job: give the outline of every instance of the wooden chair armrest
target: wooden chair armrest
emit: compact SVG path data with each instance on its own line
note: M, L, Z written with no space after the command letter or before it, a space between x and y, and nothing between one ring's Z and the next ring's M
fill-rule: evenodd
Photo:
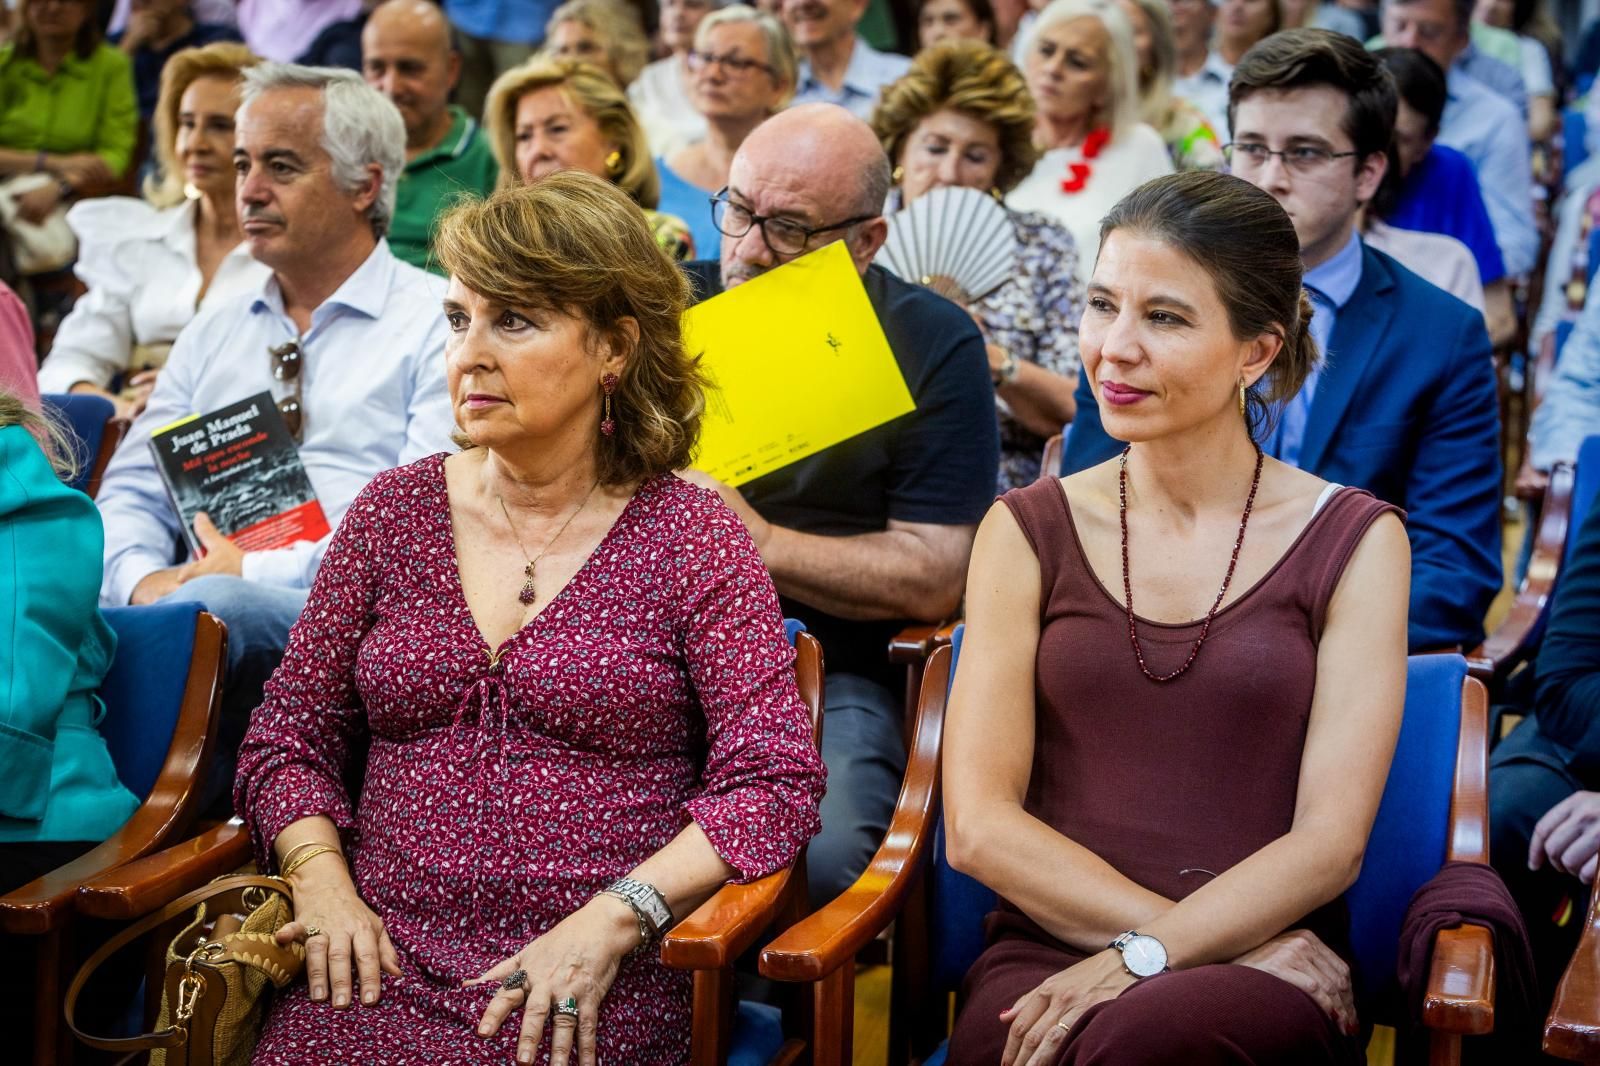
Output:
M194 651L169 751L149 795L117 832L81 857L0 898L0 932L36 936L54 929L72 909L80 884L143 857L178 838L191 827L200 801L199 791L209 770L217 732L216 721L221 697L223 664L226 660L226 629L212 616L203 612L197 615Z
M1544 1026L1543 1049L1547 1054L1570 1060L1586 1062L1600 1061L1600 891L1591 894L1586 925L1572 959L1557 988L1552 1006Z
M935 636L940 629L940 624L918 624L905 627L890 640L888 647L888 658L891 663L903 665L913 665L923 662L933 650Z
M1447 861L1489 864L1488 763L1489 759L1488 692L1482 681L1469 677L1463 683L1461 718L1458 737L1458 750L1448 827Z
M922 861L931 843L939 794L939 758L952 652L948 644L935 650L924 676L907 769L889 829L865 872L840 896L778 936L761 953L760 972L770 979L814 983L843 965L887 926L899 911L916 878L921 876Z
M1493 1031L1496 975L1493 936L1489 929L1475 924L1441 930L1436 936L1423 1008L1423 1023L1429 1030L1458 1035L1481 1035Z
M1469 672L1489 684L1502 678L1528 658L1536 648L1563 556L1571 518L1572 494L1575 475L1570 464L1558 463L1552 469L1536 533L1536 541L1525 578L1506 617L1481 645L1468 654Z
M180 896L251 861L250 831L236 818L175 846L127 864L84 883L77 892L77 907L82 914L101 919L132 920L155 911Z
M692 970L720 969L732 965L776 917L795 869L792 865L748 884L724 886L662 939L661 957L664 964L677 969Z

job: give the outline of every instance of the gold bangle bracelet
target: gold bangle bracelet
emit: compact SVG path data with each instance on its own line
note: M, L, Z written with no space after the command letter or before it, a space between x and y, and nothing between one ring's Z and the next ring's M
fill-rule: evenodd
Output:
M284 856L280 863L280 868L286 867L294 863L296 854L305 849L327 845L320 841L314 840L310 840L297 845L290 849Z
M318 846L305 851L305 853L296 857L293 862L285 865L281 872L280 876L288 878L299 868L311 859L326 853L341 854L338 848L331 845L322 844Z

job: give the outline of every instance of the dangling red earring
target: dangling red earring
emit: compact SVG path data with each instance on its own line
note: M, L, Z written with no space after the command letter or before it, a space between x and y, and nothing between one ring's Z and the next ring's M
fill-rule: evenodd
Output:
M611 396L618 383L618 377L613 373L608 372L603 377L601 382L604 395L603 417L600 426L602 434L609 437L614 435L616 426L612 416Z

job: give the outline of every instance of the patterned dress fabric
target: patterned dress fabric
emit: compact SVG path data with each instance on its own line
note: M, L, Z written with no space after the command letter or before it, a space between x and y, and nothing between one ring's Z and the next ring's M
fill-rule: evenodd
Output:
M1084 305L1084 288L1077 275L1077 250L1071 234L1064 226L1037 212L1010 212L1020 247L1016 273L1011 279L974 303L972 309L989 341L1023 360L1060 375L1075 376L1079 367L1078 328ZM997 492L1027 485L1038 477L1041 452L1047 438L1038 436L1018 423L1003 399L997 398L1002 450Z
M1172 97L1166 121L1158 127L1176 169L1180 171L1193 170L1223 171L1226 165L1220 141L1221 132L1213 129L1201 110L1182 97Z
M645 481L572 581L525 627L491 652L472 619L460 585L441 454L380 475L357 497L334 537L308 601L241 749L234 801L252 828L258 863L271 865L271 841L297 818L326 814L344 836L358 892L384 921L400 957L402 975L383 978L381 1003L338 1011L309 999L303 981L276 1000L254 1062L511 1063L522 1012L516 1010L496 1037L482 1040L473 1031L494 989L459 986L520 949L696 822L743 882L790 864L816 829L824 776L770 579L741 522L715 496L667 474ZM626 958L597 1019L601 1062L648 1066L688 1062L692 982L652 956Z

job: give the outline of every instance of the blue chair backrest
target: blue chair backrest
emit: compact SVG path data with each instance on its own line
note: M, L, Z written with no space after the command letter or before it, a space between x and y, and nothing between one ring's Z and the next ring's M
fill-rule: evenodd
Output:
M74 447L78 472L70 485L80 491L86 491L94 460L99 453L105 425L115 414L115 406L105 397L88 394L50 394L43 397L44 402L54 409L71 429L75 437Z
M203 608L193 602L103 609L103 614L118 638L112 665L98 692L107 709L100 727L120 779L141 800L151 792L168 754L188 679L194 646L197 616Z
M1589 233L1587 241L1587 257L1585 265L1585 278L1586 286L1592 287L1597 273L1600 269L1600 228L1595 228Z
M1438 872L1444 862L1459 736L1462 693L1467 667L1460 655L1422 655L1409 658L1403 721L1393 761L1358 879L1347 894L1359 992L1364 1010L1377 1010L1373 1020L1383 1022L1399 995L1395 977L1399 932L1411 895Z
M997 897L994 892L974 879L953 869L947 861L941 809L935 813L936 822L928 892L932 986L935 992L957 991L964 976L984 948L983 917L996 906ZM950 674L952 688L964 634L964 625L956 627L953 635Z
M787 638L791 646L795 644L798 634L806 631L806 627L804 623L796 619L790 618L784 618L784 624Z
M1588 436L1580 446L1574 476L1571 504L1571 510L1562 564L1563 570L1570 563L1578 538L1578 532L1595 501L1600 485L1600 434Z
M1571 320L1565 320L1557 323L1554 332L1554 361L1559 363L1562 352L1567 342L1570 338L1575 328L1576 322Z
M1563 170L1569 173L1584 161L1588 155L1586 118L1582 109L1574 107L1564 110L1562 115L1563 157Z

